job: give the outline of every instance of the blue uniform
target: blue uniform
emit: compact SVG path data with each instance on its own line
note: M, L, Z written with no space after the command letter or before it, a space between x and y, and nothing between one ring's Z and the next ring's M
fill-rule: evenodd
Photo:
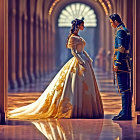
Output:
M116 73L116 81L118 85L119 92L121 93L122 99L122 109L119 115L129 117L131 117L131 111L132 97L132 93L130 91L130 74L129 57L129 48L130 38L130 34L128 30L124 25L123 23L122 23L118 25L116 34L115 38L114 59L114 65L117 66L118 66L118 71Z

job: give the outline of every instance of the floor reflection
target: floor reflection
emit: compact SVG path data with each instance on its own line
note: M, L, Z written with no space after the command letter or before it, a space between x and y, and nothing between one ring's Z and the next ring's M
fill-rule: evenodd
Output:
M103 121L102 119L100 120L80 119L82 120L72 119L63 119L59 120L49 120L43 121L45 120L40 121L36 121L32 122L41 133L49 140L89 140L87 139L95 140L99 140L103 125Z
M105 115L105 119L63 119L57 120L51 119L45 120L41 120L30 122L12 120L8 121L7 125L3 126L0 125L0 140L8 140L6 139L13 140L42 140L46 139L51 140L140 140L140 123L138 126L135 119L131 121L126 121L114 122L111 120L114 114L116 114L120 111L121 105L121 100L119 94L117 93L115 88L113 84L112 77L110 77L106 74L101 71L96 71L95 69L96 76L98 83L103 103L104 107ZM34 89L45 85L46 82L42 82L41 84L36 84L31 87L28 88L27 91L20 91L20 93L17 92L8 94L8 110L11 110L31 103L35 101L41 94L41 92L37 91L38 92L33 92ZM132 112L134 109L134 107L132 107Z
M140 124L136 124L136 118L131 121L113 121L110 119L108 119L112 116L108 116L104 119L62 119L56 120L52 119L31 121L17 120L8 120L6 125L0 125L0 140L52 140L140 140Z
M59 120L49 120L43 121L45 120L40 121L36 121L32 122L41 133L49 140L139 140L140 138L140 125L136 125L136 121L135 120L131 121L117 121L115 122L109 119L80 119L63 119Z
M118 124L121 129L122 133L122 139L125 140L129 140L127 139L132 140L140 140L140 125L136 125L136 122L134 121L115 121L114 123Z

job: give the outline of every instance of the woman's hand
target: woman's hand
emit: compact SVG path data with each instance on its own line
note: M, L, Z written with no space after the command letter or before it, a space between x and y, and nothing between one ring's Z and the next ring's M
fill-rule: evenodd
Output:
M91 57L89 57L89 62L91 62L92 64L93 61Z
M89 63L92 63L94 61L92 59L85 50L83 51L85 55L88 59Z
M86 70L87 68L86 63L84 62L81 64L84 69Z

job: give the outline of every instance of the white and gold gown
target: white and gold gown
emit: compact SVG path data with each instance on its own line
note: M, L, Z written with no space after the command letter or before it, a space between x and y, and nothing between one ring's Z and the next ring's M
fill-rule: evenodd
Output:
M68 48L70 48L72 53L74 57L69 60L61 69L54 78L49 85L38 99L33 103L16 109L9 112L9 118L30 119L36 119L57 118L103 118L104 114L102 102L96 81L92 65L92 60L84 49L86 43L84 39L83 38L78 36L72 35L69 39L68 44ZM80 64L85 63L84 67Z

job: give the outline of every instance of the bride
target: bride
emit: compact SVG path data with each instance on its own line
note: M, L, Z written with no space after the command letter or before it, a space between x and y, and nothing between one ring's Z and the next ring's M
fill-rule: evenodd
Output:
M84 28L84 20L83 18L81 19L76 19L72 21L72 26L70 34L68 37L67 42L67 48L71 49L72 54L74 57L69 60L56 75L49 85L38 99L33 103L16 109L9 112L9 118L30 119L35 119L58 118L103 118L104 114L102 102L96 81L92 65L92 60L84 49L86 43L84 39L78 35L79 30L83 30Z

